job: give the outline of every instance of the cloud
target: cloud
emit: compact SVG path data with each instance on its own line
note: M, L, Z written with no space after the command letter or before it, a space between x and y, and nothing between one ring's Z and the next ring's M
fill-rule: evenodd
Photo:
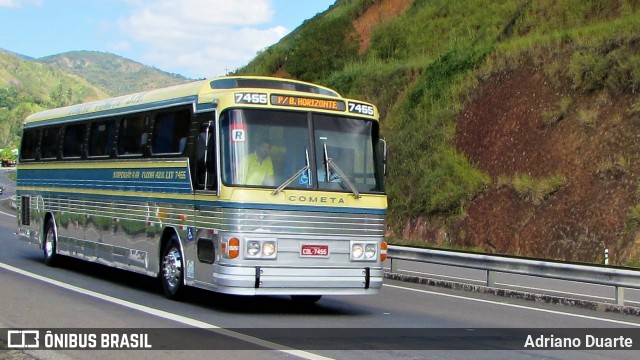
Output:
M39 0L0 0L0 7L11 8L19 8L23 6L24 5L31 5L29 4L41 5L43 1Z
M128 38L120 43L130 43L130 47L138 47L142 50L140 60L165 70L196 78L220 75L244 65L255 56L256 52L276 42L289 31L281 26L266 26L273 18L274 12L271 0L162 0L156 1L128 0L133 9L129 17L120 21L121 32Z

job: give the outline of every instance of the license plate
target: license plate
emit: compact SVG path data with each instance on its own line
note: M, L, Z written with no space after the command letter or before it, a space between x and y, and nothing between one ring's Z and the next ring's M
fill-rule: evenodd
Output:
M329 246L327 245L301 245L300 254L300 256L305 257L328 257L329 255Z

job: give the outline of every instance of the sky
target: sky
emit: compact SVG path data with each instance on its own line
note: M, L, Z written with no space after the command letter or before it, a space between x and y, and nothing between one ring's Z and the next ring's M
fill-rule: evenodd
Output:
M278 41L305 21L326 10L336 0L0 0L0 48L29 57L38 58L70 51L88 50L112 53L169 72L192 78L205 78L222 75L246 65L259 52Z

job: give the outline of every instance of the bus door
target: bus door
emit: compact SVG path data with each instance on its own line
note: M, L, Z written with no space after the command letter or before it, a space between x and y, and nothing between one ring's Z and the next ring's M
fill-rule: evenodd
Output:
M186 256L187 264L187 269L185 276L187 282L197 280L198 282L211 283L211 265L215 260L215 251L216 219L219 213L217 206L218 194L218 185L215 126L214 116L210 113L199 116L203 119L199 123L199 129L195 141L191 159L193 166L194 208L195 220L193 224L194 228L194 239L190 242L195 246L189 246L192 252Z

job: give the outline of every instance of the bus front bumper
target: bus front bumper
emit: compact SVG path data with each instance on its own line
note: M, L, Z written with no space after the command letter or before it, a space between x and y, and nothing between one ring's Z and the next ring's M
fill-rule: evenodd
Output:
M384 275L382 267L336 268L309 268L287 267L235 267L216 264L213 273L213 283L215 290L222 293L242 295L354 295L377 294L382 285Z

